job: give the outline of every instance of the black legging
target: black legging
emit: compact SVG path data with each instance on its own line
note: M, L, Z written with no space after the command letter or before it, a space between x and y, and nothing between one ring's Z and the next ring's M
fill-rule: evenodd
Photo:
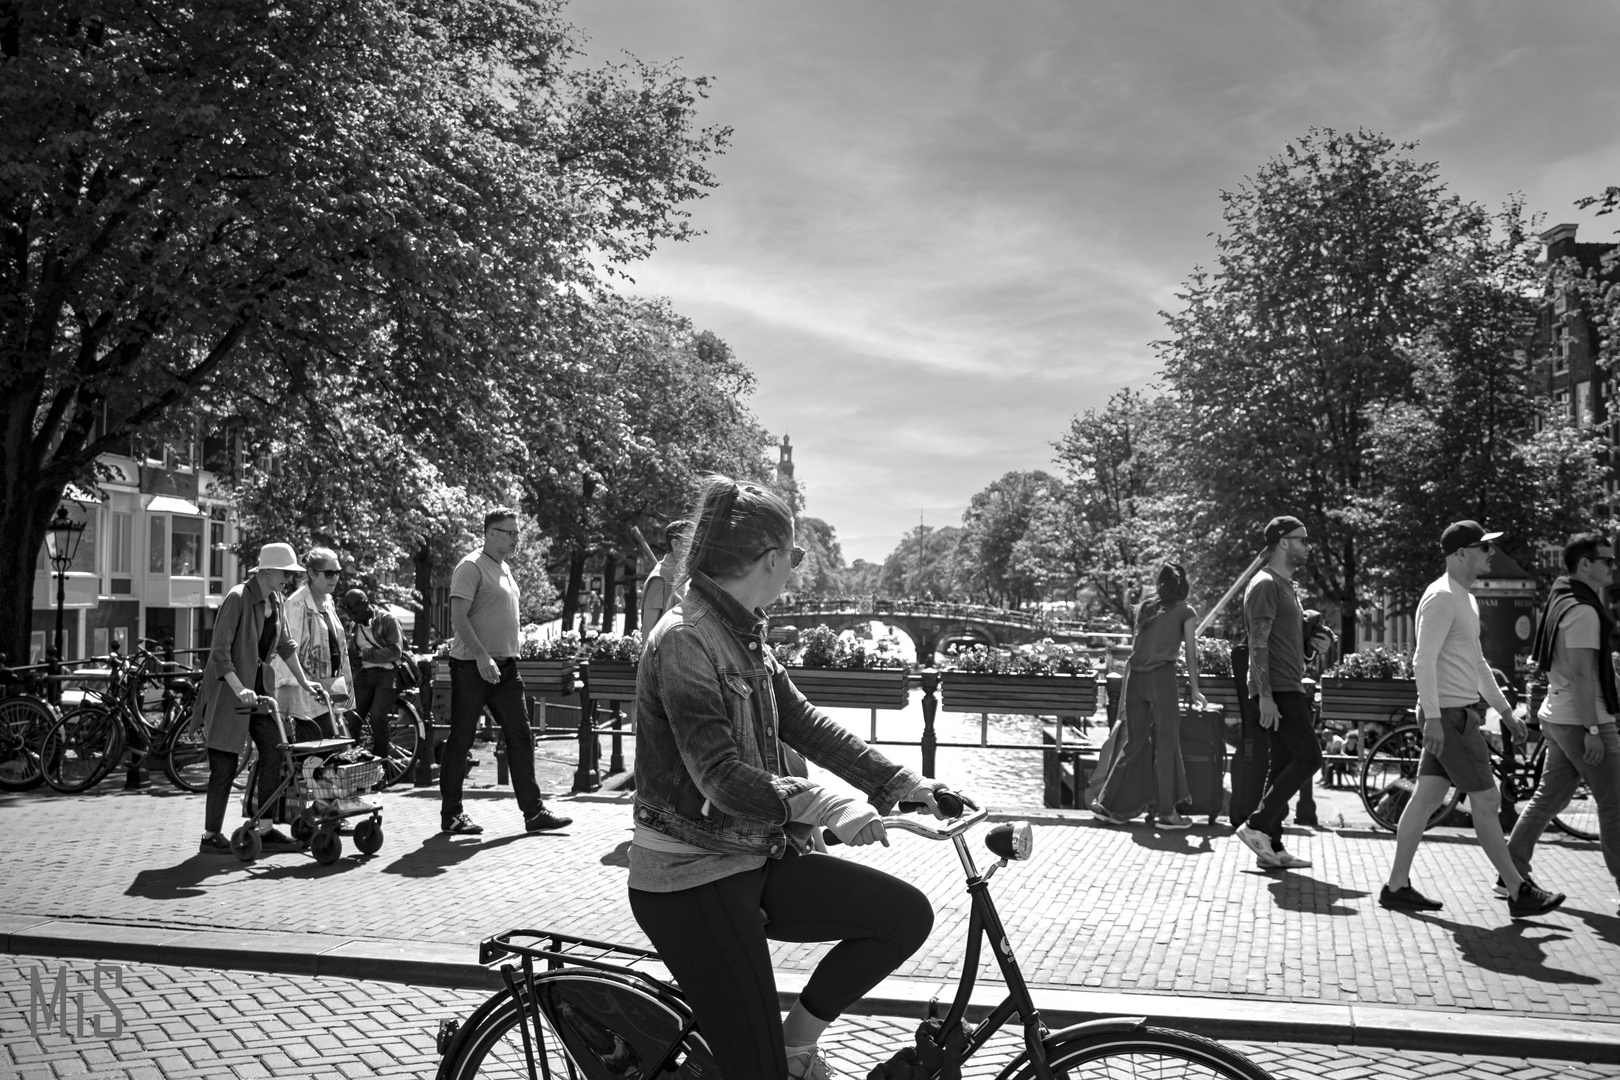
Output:
M784 1080L788 1076L776 986L767 939L795 942L838 941L819 964L799 997L804 1008L819 1019L832 1021L919 948L932 930L933 912L927 897L908 883L870 867L823 854L800 855L793 851L757 870L669 894L630 889L632 913L683 990L724 1077Z

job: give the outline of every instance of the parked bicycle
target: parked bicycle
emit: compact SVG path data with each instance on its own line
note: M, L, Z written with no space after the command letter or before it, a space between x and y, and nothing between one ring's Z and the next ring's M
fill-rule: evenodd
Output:
M384 763L384 774L380 787L387 788L403 780L408 784L417 766L419 755L425 753L431 742L422 704L420 685L400 688L394 712L389 716L389 753ZM375 746L369 717L359 716L357 745L369 750Z
M7 668L0 657L0 682L5 684L4 696L0 696L0 790L16 792L31 790L43 782L39 751L45 737L61 715L43 693L43 678L54 666L48 663Z
M1359 792L1362 803L1376 825L1394 832L1401 813L1414 793L1423 738L1420 726L1409 722L1392 729L1373 743L1362 763L1359 776ZM1508 738L1500 749L1492 740L1491 760L1502 796L1502 815L1507 829L1517 816L1516 803L1531 796L1540 782L1548 749L1537 722L1528 723L1530 739L1522 753ZM1574 838L1598 840L1597 806L1588 788L1583 782L1567 807L1552 819L1551 825ZM1453 787L1424 827L1429 828L1444 820L1460 803L1465 794Z
M653 951L591 940L556 931L513 929L482 942L479 962L500 965L504 987L475 1011L464 1026L453 1020L441 1023L439 1080L568 1076L572 1080L619 1080L630 1076L718 1079L718 1070L678 986L637 967L658 961ZM884 818L886 828L953 843L964 870L972 909L957 993L944 1019L926 1022L938 1030L939 1065L924 1063L938 1077L976 1055L1016 1014L1024 1031L1020 1050L1013 1050L997 1076L1021 1080L1129 1076L1227 1078L1231 1080L1268 1080L1268 1074L1240 1053L1198 1035L1149 1025L1143 1017L1103 1018L1052 1031L1042 1022L989 892L990 878L1010 861L1029 859L1034 840L1028 823L1003 823L989 830L985 844L1000 861L980 875L963 835L988 815L983 809L939 827L899 816ZM987 936L1006 984L1008 996L977 1026L964 1020L979 969L981 942Z
M44 782L62 793L78 793L96 786L123 758L126 748L135 752L135 763L161 767L173 784L192 793L207 790L207 753L200 728L190 722L192 693L189 680L143 642L136 646L137 659L129 660L116 653L102 659L108 668L107 689L88 691L86 703L66 711L47 733L39 751ZM155 698L147 699L147 690L161 691Z

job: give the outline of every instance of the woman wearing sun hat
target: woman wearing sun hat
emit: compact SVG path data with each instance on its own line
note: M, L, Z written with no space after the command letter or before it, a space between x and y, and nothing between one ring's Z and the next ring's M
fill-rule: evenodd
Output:
M260 550L258 563L245 582L229 590L219 608L197 694L196 715L201 717L210 764L204 833L199 850L205 854L231 854L231 844L221 831L239 758L251 738L263 763L277 762L281 733L272 713L275 676L268 660L274 655L283 659L301 690L323 700L326 692L306 677L282 609L281 589L292 574L302 570L289 543L268 543ZM300 845L270 825L266 817L259 825L265 851L294 850ZM265 806L281 780L276 767L260 767L258 778L258 805Z

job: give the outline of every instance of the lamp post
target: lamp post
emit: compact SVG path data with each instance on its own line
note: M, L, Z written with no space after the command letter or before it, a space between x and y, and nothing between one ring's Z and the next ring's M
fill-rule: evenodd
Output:
M47 544L49 559L57 578L57 606L53 647L53 665L60 664L63 657L65 578L78 549L86 523L71 520L66 506L59 506L55 516L48 527ZM59 702L61 689L60 680L53 680L51 694L53 702Z

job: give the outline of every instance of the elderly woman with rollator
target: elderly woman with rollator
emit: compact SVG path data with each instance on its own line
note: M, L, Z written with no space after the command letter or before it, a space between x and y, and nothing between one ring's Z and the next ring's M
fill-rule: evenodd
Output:
M1193 704L1201 708L1207 705L1198 687L1197 613L1186 601L1190 586L1182 566L1167 562L1160 569L1155 590L1145 597L1135 612L1133 645L1119 693L1120 714L1114 730L1115 751L1101 787L1089 807L1098 818L1111 824L1125 824L1151 808L1158 828L1186 829L1192 822L1178 811L1180 805L1191 802L1181 751L1180 710L1174 669L1177 651L1184 648Z
M281 591L292 574L303 571L290 544L270 542L261 549L258 562L246 581L227 592L217 613L208 656L199 682L194 715L201 718L210 765L204 833L199 849L201 854L231 854L230 843L221 830L241 754L251 739L259 754L257 805L265 807L281 782L278 746L284 740L275 713L275 674L269 662L273 655L283 660L300 690L323 703L327 701L326 689L308 679L298 657L298 644L283 610ZM271 826L268 815L258 820L265 851L294 851L301 845Z

